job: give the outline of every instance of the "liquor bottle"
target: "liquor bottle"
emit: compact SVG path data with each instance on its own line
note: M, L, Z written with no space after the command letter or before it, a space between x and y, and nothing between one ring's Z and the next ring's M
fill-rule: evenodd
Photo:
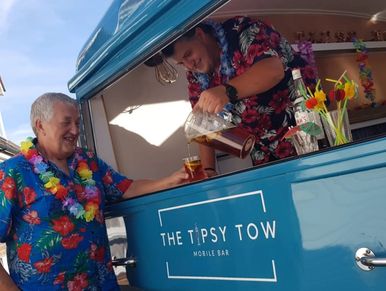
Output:
M325 134L323 123L322 123L320 115L316 112L312 112L314 116L314 122L321 128L321 132L320 134L316 136L318 144L319 149L327 148L329 145L328 141Z
M308 122L318 123L314 120L318 117L311 112L306 109L303 104L305 100L304 95L306 91L306 87L302 79L300 70L295 68L292 72L293 82L294 80L295 97L296 97L293 103L293 108L296 124L297 125L301 125ZM302 154L318 150L319 149L318 142L316 137L301 131L295 135L293 139L293 143L298 154Z
M329 144L326 137L323 124L321 120L321 118L318 112L312 111L307 111L309 115L311 115L308 121L312 121L316 124L321 128L321 132L320 134L316 136L318 144L319 149L321 149L325 148L329 146ZM293 69L292 74L296 91L296 97L298 98L302 98L301 101L305 100L304 99L302 92L306 92L306 88L301 75L300 69ZM296 101L296 99L294 103L295 105Z

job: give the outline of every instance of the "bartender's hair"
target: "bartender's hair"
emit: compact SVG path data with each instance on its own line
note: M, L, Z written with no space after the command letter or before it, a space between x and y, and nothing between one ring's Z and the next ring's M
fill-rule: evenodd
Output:
M55 102L60 102L68 104L78 108L78 104L76 100L62 93L56 93L50 92L42 95L37 98L33 103L31 107L30 118L31 125L32 129L37 137L37 131L35 127L36 120L48 121L52 118L53 114L53 107Z
M201 28L204 32L209 34L213 34L213 29L211 26L204 23L201 23L196 26L192 28L189 30L176 40L163 49L162 52L165 57L169 57L173 56L175 43L179 40L187 39L187 40L191 38L195 35L196 29L197 28Z

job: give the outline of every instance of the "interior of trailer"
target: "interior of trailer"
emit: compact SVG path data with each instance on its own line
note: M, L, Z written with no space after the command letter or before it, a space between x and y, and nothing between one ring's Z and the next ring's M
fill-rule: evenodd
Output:
M357 54L350 39L353 34L365 41L368 51L369 63L372 71L377 107L371 106L371 102L365 98L360 87L360 97L350 104L349 116L354 140L365 138L385 130L386 114L386 90L385 73L386 53L386 14L380 1L356 2L349 5L339 1L321 1L317 3L305 1L230 1L208 17L220 21L238 15L243 15L261 19L274 25L290 42L296 51L298 42L311 41L319 76L337 77L345 70L360 85L358 65L356 58ZM170 173L182 165L182 159L187 156L187 142L182 125L191 110L187 97L187 83L184 69L168 60L169 64L176 70L178 76L175 82L167 83L157 80L157 67L142 63L96 94L89 100L93 124L93 134L97 153L122 172L133 178L158 178ZM218 172L223 174L250 167L252 162L247 158L243 160L218 152L217 157ZM197 152L197 145L191 144L192 155Z
M90 120L83 129L86 139L83 144L95 149L99 156L119 171L131 178L158 178L169 174L182 166L182 159L188 155L187 142L184 132L183 125L191 109L187 96L187 83L184 69L174 64L172 60L167 60L178 75L174 83L160 82L156 66L144 62L151 56L157 55L159 49L147 53L146 59L141 55L137 56L139 63L92 95L87 101L89 109L83 111L83 120ZM294 1L266 0L258 1L238 0L229 2L207 17L219 21L238 15L261 19L274 25L280 33L286 37L297 51L298 43L307 41L311 43L319 76L337 77L345 70L359 84L359 72L356 52L350 38L354 35L364 40L367 48L368 59L374 82L376 107L366 98L360 86L360 98L350 103L349 116L354 142L386 132L386 10L382 0L359 1L314 1L298 0ZM220 175L252 167L250 159L240 159L217 151L217 169ZM122 236L123 222L108 222L113 256L122 257L126 256ZM198 147L194 142L191 146L191 154L198 153ZM84 57L81 53L79 61Z

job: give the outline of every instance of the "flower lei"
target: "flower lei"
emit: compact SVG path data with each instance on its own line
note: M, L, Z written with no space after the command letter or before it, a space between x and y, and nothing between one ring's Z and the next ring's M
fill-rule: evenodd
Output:
M80 179L80 186L82 186L81 194L77 197L79 201L84 202L84 206L76 200L70 197L68 197L69 189L61 184L60 179L54 176L53 172L49 170L49 165L44 160L37 150L33 142L33 138L27 138L25 141L21 142L21 152L31 165L35 174L39 176L40 180L43 182L44 188L54 195L56 199L62 200L62 210L67 210L78 219L83 219L90 223L99 213L99 191L95 184L95 182L92 178L92 172L89 168L87 162L83 160L79 160L76 171Z
M356 60L359 64L359 75L361 84L364 89L365 98L371 101L371 106L376 108L377 104L375 101L375 92L373 79L372 75L372 71L368 65L368 51L365 43L362 40L354 38L353 43L355 50L356 48L357 56Z
M312 47L312 43L309 41L300 41L297 43L297 47L301 57L307 62L310 68L311 68L316 80L318 77L318 73L315 58L314 52Z
M211 20L207 20L203 23L212 27L215 35L214 35L218 42L221 49L220 60L220 71L223 77L224 75L226 83L230 77L234 76L235 70L232 65L228 52L229 45L226 39L225 33L224 29L221 24L218 23ZM202 91L208 89L210 81L209 75L204 73L192 73L199 83Z

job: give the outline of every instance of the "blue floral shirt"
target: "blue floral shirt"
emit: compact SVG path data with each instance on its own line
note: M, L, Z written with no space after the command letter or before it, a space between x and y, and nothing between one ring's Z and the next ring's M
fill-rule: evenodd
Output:
M78 148L68 162L70 173L69 177L47 160L50 169L68 191L68 198L64 201L75 201L81 204L86 210L98 203L93 220L77 218L63 202L48 191L38 175L34 173L31 165L24 155L20 154L2 163L0 169L0 242L6 242L8 262L11 277L21 290L119 290L112 266L107 233L103 213L106 201L121 199L122 195L129 187L132 181L119 174L91 152ZM77 182L79 178L76 170L79 162L86 163L92 172L92 178L95 182L96 192L91 196L88 188Z

